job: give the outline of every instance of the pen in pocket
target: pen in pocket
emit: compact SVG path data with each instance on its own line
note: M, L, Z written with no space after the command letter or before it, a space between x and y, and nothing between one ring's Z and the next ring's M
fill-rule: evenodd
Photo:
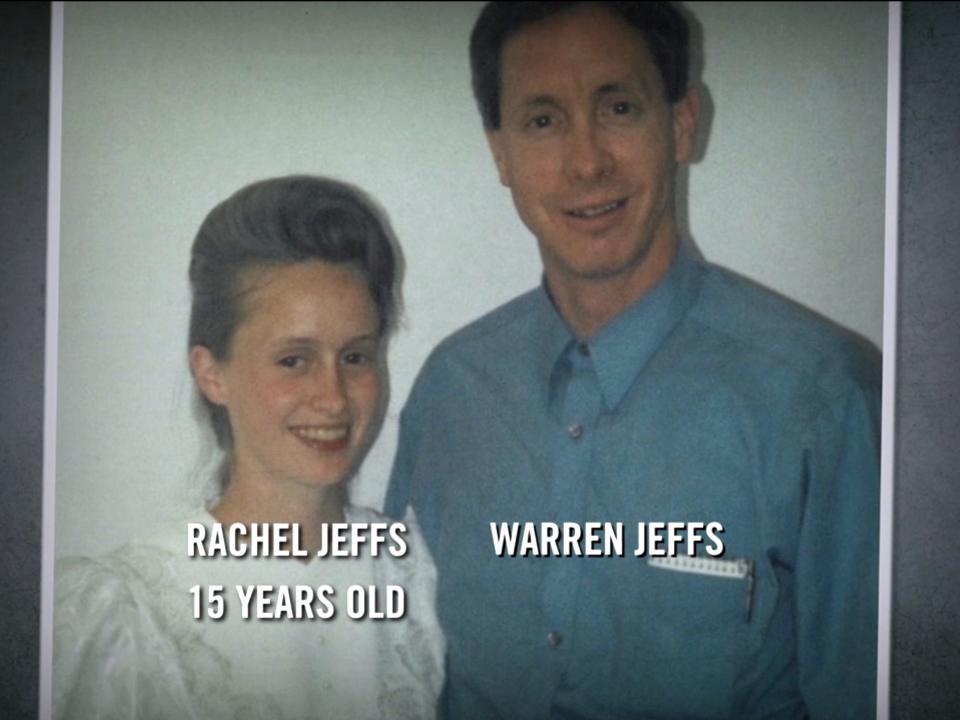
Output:
M681 556L683 557L648 557L648 564L654 567L681 572L731 579L745 580L745 616L746 622L751 622L754 594L755 571L753 559L748 558L722 559Z

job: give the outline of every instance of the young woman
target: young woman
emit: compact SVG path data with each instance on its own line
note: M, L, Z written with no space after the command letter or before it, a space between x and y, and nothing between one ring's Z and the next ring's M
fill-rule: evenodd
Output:
M388 226L362 194L347 185L321 178L297 176L262 181L244 188L212 210L195 236L190 267L192 306L189 335L189 363L203 406L224 456L219 500L209 509L128 544L104 558L68 560L59 566L56 587L54 710L57 718L404 718L432 718L442 682L443 642L433 609L434 569L412 517L380 546L368 541L384 517L345 502L345 484L366 454L379 429L386 402L386 344L397 315L397 263ZM402 588L403 618L348 618L349 601L373 588L383 613L389 586ZM208 557L232 553L214 542L217 527L249 542L245 557ZM268 558L250 552L255 528L282 529ZM330 544L352 532L367 538L356 557L335 557ZM249 617L244 618L242 593L247 593Z

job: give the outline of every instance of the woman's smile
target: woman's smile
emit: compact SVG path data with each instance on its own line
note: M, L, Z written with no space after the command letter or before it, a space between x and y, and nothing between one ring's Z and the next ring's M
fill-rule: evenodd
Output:
M290 429L298 439L312 449L324 452L338 452L347 448L350 428L346 425L324 427L320 426L295 426Z

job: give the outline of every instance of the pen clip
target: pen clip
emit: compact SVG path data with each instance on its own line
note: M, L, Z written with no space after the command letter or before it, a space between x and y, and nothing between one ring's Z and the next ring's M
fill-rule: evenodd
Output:
M753 560L748 558L742 558L737 561L740 568L746 581L745 618L747 623L751 622L752 615L754 592L755 573Z

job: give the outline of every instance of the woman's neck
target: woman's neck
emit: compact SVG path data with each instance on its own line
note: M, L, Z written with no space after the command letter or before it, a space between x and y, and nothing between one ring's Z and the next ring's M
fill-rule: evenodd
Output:
M240 523L246 525L253 523L297 523L300 527L301 546L313 557L320 546L321 533L323 524L344 521L345 489L342 483L320 486L307 485L289 481L281 483L245 482L240 477L232 477L223 495L211 511L214 518L223 524Z

